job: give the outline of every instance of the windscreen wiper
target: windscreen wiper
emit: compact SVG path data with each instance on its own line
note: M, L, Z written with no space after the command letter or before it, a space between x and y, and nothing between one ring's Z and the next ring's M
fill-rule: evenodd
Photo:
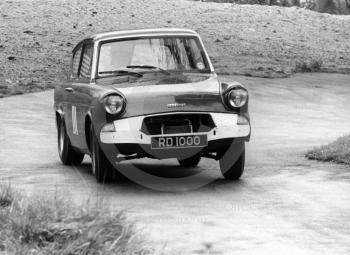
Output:
M138 77L142 77L143 75L142 73L134 72L135 71L123 70L111 70L109 71L103 71L98 73L101 74L112 74L118 76L129 75L133 75Z
M170 75L172 74L168 71L159 67L154 66L150 65L130 65L126 67L129 68L133 68L148 69L156 69L163 72L163 73L167 73L166 74Z

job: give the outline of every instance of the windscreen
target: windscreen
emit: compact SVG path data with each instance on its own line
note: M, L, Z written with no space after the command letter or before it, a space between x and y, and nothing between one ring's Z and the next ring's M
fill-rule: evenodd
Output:
M198 39L194 37L156 37L158 38L137 39L117 41L103 43L100 49L98 69L99 75L102 75L111 71L120 70L133 66L152 66L169 71L200 72L210 72L208 64Z

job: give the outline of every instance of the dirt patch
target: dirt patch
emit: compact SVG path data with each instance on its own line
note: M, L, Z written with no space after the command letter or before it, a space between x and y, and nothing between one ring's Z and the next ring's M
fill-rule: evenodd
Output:
M182 27L196 30L201 34L217 71L222 74L239 74L263 77L285 77L295 72L304 71L319 71L350 73L350 49L348 45L350 38L350 16L335 16L317 13L295 7L287 8L272 6L256 6L198 2L179 0L130 0L127 4L122 1L109 0L95 1L81 1L77 0L65 1L39 0L0 1L0 97L52 88L60 79L64 79L69 66L70 53L75 43L87 35L104 31L137 28L166 27ZM316 70L308 63L323 63Z

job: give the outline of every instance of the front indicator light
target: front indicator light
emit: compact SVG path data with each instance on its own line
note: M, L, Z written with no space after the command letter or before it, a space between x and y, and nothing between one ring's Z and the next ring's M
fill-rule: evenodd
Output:
M101 132L105 132L103 133L110 132L116 132L115 126L114 123L107 123L109 124L104 125L102 129L101 128Z
M248 119L246 117L242 116L238 116L237 121L237 125L248 125L249 123Z

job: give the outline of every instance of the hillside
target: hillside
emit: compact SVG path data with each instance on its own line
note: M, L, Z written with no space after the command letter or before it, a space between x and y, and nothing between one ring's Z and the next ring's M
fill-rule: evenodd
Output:
M0 97L40 90L53 87L57 80L64 78L69 66L70 51L79 40L89 34L103 31L136 28L167 27L183 27L193 29L201 34L217 71L226 74L238 74L267 77L280 77L287 76L294 72L307 71L320 71L350 73L350 16L322 14L295 7L285 8L274 6L238 5L179 0L130 0L126 2L119 0L72 0L68 1L60 0L12 0L0 2Z
M295 6L323 13L338 14L350 14L350 0L196 0L194 1L214 2L225 3L248 4L270 5L274 5L288 7Z

